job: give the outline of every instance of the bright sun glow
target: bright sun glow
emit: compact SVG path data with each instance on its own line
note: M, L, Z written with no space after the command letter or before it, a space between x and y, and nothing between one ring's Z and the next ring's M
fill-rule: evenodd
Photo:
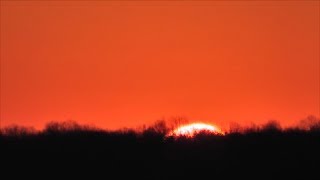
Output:
M205 131L210 133L223 135L224 133L217 127L213 125L202 123L193 123L191 124L185 125L178 128L172 131L169 135L182 136L187 136L192 137L196 134L202 131Z

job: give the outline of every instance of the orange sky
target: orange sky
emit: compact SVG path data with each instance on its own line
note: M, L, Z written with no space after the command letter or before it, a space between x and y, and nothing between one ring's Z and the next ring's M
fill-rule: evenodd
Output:
M284 125L292 124L311 114L320 116L319 83L320 79L319 68L319 1L252 2L248 1L162 2L127 2L109 2L105 1L95 2L72 1L42 2L1 1L1 127L12 123L40 128L47 122L52 120L61 121L71 119L105 128L135 127L144 124L149 124L162 117L185 116L192 120L201 120L226 126L231 122L247 123L252 122L261 123L271 119L278 119Z

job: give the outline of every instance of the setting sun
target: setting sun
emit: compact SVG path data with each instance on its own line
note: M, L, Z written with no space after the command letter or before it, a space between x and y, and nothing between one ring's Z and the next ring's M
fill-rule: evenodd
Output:
M208 124L202 123L193 123L191 124L190 124L179 127L171 132L169 135L182 136L188 136L192 137L196 134L203 131L206 132L208 132L214 134L218 134L223 135L224 133L216 126Z
M10 179L37 179L41 177L64 177L100 179L100 177L119 180L144 179L160 180L231 179L315 179L319 180L320 140L320 0L93 0L0 0L0 113L1 175Z

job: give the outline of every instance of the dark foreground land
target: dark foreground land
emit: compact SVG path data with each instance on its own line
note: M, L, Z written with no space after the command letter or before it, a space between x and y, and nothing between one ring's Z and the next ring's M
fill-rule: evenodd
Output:
M282 130L272 127L256 130L248 130L244 132L231 132L223 136L201 133L193 138L179 137L181 138L165 137L164 131L154 128L150 128L138 133L132 130L108 132L95 129L77 128L63 129L56 125L40 133L33 133L29 134L19 129L11 129L11 133L1 133L1 177L5 179L23 179L77 179L81 178L92 179L203 179L320 179L320 127L307 130L295 129Z

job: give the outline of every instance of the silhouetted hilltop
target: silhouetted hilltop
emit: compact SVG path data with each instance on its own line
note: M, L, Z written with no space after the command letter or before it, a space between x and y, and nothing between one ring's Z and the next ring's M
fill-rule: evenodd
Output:
M206 132L200 132L192 138L184 136L177 137L173 136L166 136L170 129L164 121L157 122L152 126L137 130L127 129L115 131L107 131L92 127L79 125L75 122L49 123L44 130L39 132L32 129L16 126L7 127L1 130L1 162L3 166L1 172L3 176L8 175L10 180L22 175L26 179L45 179L54 178L63 179L67 178L114 179L320 179L320 120L314 117L308 117L296 127L283 129L275 120L261 126L243 127L235 125L224 135L217 135Z

